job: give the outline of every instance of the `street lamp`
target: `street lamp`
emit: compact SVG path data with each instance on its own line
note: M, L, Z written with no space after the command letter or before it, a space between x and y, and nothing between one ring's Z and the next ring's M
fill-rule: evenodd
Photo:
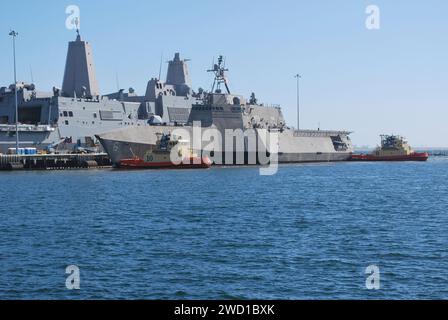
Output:
M18 124L18 100L17 83L16 62L16 57L15 40L18 35L18 33L17 32L12 30L8 35L12 36L13 42L13 49L14 69L14 80L15 100L15 107L16 137L16 154L19 154L19 145Z
M297 129L300 130L300 82L301 76L300 74L296 74L295 77L297 80Z

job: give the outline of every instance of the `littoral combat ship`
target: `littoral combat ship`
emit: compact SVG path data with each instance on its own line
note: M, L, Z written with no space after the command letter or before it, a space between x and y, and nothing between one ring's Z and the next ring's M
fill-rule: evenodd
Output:
M154 77L148 82L145 95L139 97L131 87L127 93L123 90L101 96L95 73L92 49L90 43L83 40L78 29L76 39L69 43L62 89L54 87L51 93L37 91L34 84L20 83L0 88L0 153L6 153L15 147L17 121L20 148L34 148L48 153L87 152L106 151L115 165L119 166L123 159L142 159L156 148L159 134L171 135L180 129L188 133L195 133L194 125L199 123L201 132L213 128L224 134L225 130L243 131L242 149L230 151L235 157L242 153L243 163L251 163L251 153L258 152L251 147L251 134L258 135L263 131L276 134L278 138L274 150L267 149L266 153L275 152L279 162L315 162L344 161L349 159L354 150L347 131L296 130L287 126L280 107L260 104L254 94L247 100L241 96L231 94L226 79L226 70L221 57L210 71L216 75L211 93L200 89L196 93L192 89L187 62L181 59L178 52L169 62L166 83ZM202 144L191 152L201 157L205 148ZM15 89L18 95L18 120L15 116ZM211 153L214 162L220 162L220 155ZM219 145L224 146L230 139L223 138ZM229 164L233 161L224 161L223 155L220 163ZM262 143L256 145L255 149L261 149ZM191 140L182 135L180 140ZM260 160L257 153L256 162Z
M142 161L148 156L157 145L157 136L161 134L167 135L182 132L190 138L195 135L195 127L199 124L199 134L202 138L195 150L201 152L207 151L207 156L211 156L215 164L267 164L260 160L260 150L264 151L266 156L271 159L272 152L276 152L275 162L284 163L346 161L350 158L354 148L349 137L350 132L342 131L296 130L287 126L280 107L259 104L254 92L248 101L239 95L231 94L228 84L226 74L227 70L223 62L222 55L210 71L216 76L211 92L201 91L193 96L198 100L192 106L187 123L181 126L173 123L165 123L161 118L165 114L154 114L149 126L141 127L136 126L97 135L103 146L116 166L131 159ZM272 141L268 139L259 139L263 131L270 135L275 134L277 138ZM208 129L213 129L219 133L217 139L215 134L206 133ZM255 135L255 147L250 149L251 139ZM210 150L206 147L212 143L214 147ZM228 136L228 130L233 131L233 135ZM239 137L241 148L237 148L238 142ZM178 78L184 78L181 73Z

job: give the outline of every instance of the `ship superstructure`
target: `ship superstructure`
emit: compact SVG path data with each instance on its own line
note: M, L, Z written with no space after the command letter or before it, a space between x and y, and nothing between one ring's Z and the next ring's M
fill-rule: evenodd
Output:
M71 151L79 147L96 149L101 146L96 141L95 135L100 133L131 126L145 126L153 116L159 116L163 123L176 125L186 123L189 117L192 104L198 103L192 91L186 60L181 60L178 52L170 63L169 61L167 83L153 77L148 83L145 96L138 96L132 88L126 94L123 89L113 94L101 95L95 72L92 47L89 42L83 40L78 29L75 41L69 42L62 89L54 87L52 92L42 92L37 90L34 84L22 83L0 88L0 153L6 153L8 149L15 146L16 127L14 91L16 86L18 93L18 128L20 148L33 147L40 149Z
M228 69L224 66L223 58L219 57L218 62L208 71L214 73L215 77L212 92L204 92L196 96L200 102L193 104L187 125L182 129L192 132L195 123L200 123L202 131L211 128L217 129L223 135L221 151L237 153L241 151L235 150L226 150L225 130L239 130L243 132L254 131L256 136L262 130L278 133L278 162L306 162L339 161L348 160L353 152L353 148L349 136L349 131L296 130L287 126L280 107L259 104L254 93L248 101L242 96L232 94L228 85L225 73ZM158 133L169 134L178 128L174 126L159 125L149 126L142 128L134 127L103 134L98 136L105 149L109 154L113 163L119 165L120 161L135 156L141 157L156 144ZM251 151L247 148L250 138L246 136L244 142L243 158L246 163ZM224 161L224 153L218 164L236 164Z
M215 77L212 91L208 92L201 89L197 92L193 91L187 63L178 52L168 64L167 78L165 82L155 77L148 81L145 95L138 95L132 88L105 95L101 95L95 72L93 53L90 43L83 40L78 29L75 41L69 43L63 82L61 90L55 86L51 92L39 92L33 84L22 83L0 88L0 153L7 153L9 148L15 147L15 87L18 92L18 134L21 148L31 147L50 152L93 151L106 150L114 163L119 163L121 159L129 159L136 155L143 156L150 146L157 144L157 133L170 134L180 127L191 131L194 123L200 123L203 130L213 127L222 132L228 129L245 131L255 130L256 134L262 130L278 133L278 162L342 161L349 158L353 150L348 131L296 130L287 126L280 107L261 104L253 93L249 99L231 93L227 80L225 61L221 55L209 71L213 73ZM244 143L246 148L248 142L246 136ZM244 150L246 160L248 150Z

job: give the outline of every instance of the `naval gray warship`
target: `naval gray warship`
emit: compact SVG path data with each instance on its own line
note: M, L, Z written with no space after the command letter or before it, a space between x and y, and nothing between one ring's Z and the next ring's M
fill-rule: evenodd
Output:
M146 126L151 120L151 116L159 115L163 123L181 125L188 121L192 105L199 103L192 92L187 62L180 59L180 55L176 53L174 59L169 62L166 82L154 78L148 81L145 96L138 96L131 87L127 93L123 90L101 96L95 72L92 48L89 42L83 40L78 29L76 39L69 43L62 89L54 87L52 92L37 91L35 85L22 82L5 87L0 87L0 153L6 153L15 147L16 136L15 101L15 89L18 94L18 126L19 144L21 148L31 147L50 152L72 152L82 150L93 151L101 151L101 146L94 135L120 128Z
M15 89L18 94L18 131L20 147L32 147L50 152L101 151L103 147L110 156L113 163L118 165L122 159L142 155L157 144L157 138L161 133L168 134L179 128L192 131L192 124L199 122L203 128L215 127L222 131L226 129L240 129L246 131L251 129L275 131L279 133L278 150L278 161L286 162L344 161L348 159L353 151L348 131L295 130L287 126L280 107L259 104L254 93L248 101L241 96L231 94L225 78L226 70L221 59L210 71L215 73L215 82L211 93L200 90L193 92L187 63L176 53L173 60L169 61L166 82L156 78L149 80L145 95L139 97L131 87L127 93L122 90L101 96L95 72L92 48L89 42L83 40L78 29L76 39L69 43L62 89L54 87L51 93L38 91L34 84L20 83L0 88L0 153L7 153L9 149L15 147L16 136L15 101ZM221 86L225 86L226 92L221 91Z
M253 93L247 101L243 96L231 94L227 81L225 64L221 55L218 61L209 72L213 72L215 76L214 82L211 92L205 92L201 91L195 95L197 102L193 103L188 121L182 128L183 132L189 137L194 136L194 125L200 123L201 134L209 128L213 128L221 132L223 137L220 148L220 155L212 155L213 161L219 164L257 164L248 162L251 153L258 153L258 150L248 149L250 135L243 136L242 149L237 149L233 142L234 137L230 137L232 146L230 150L226 149L226 130L238 130L242 132L253 132L257 135L263 130L277 134L278 138L276 151L278 156L276 160L280 163L321 162L342 161L348 160L353 152L353 148L348 131L296 130L287 126L280 107L260 104ZM179 125L166 125L159 119L148 126L142 127L135 126L97 135L101 143L115 165L119 166L122 161L132 159L144 159L157 145L159 136L170 136L179 131ZM201 141L199 147L194 151L203 151L209 141ZM270 153L269 146L264 145L265 153ZM242 163L235 163L236 158L242 159ZM225 153L234 153L227 159ZM256 148L260 148L259 143Z

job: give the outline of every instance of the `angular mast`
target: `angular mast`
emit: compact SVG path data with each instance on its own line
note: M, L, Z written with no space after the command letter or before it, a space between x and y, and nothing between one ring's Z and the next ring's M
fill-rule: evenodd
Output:
M88 42L82 40L79 28L76 29L77 36L75 41L69 42L66 64L62 89L62 95L66 97L70 97L95 98L100 96L100 94L95 71L93 59L93 54L91 46Z

